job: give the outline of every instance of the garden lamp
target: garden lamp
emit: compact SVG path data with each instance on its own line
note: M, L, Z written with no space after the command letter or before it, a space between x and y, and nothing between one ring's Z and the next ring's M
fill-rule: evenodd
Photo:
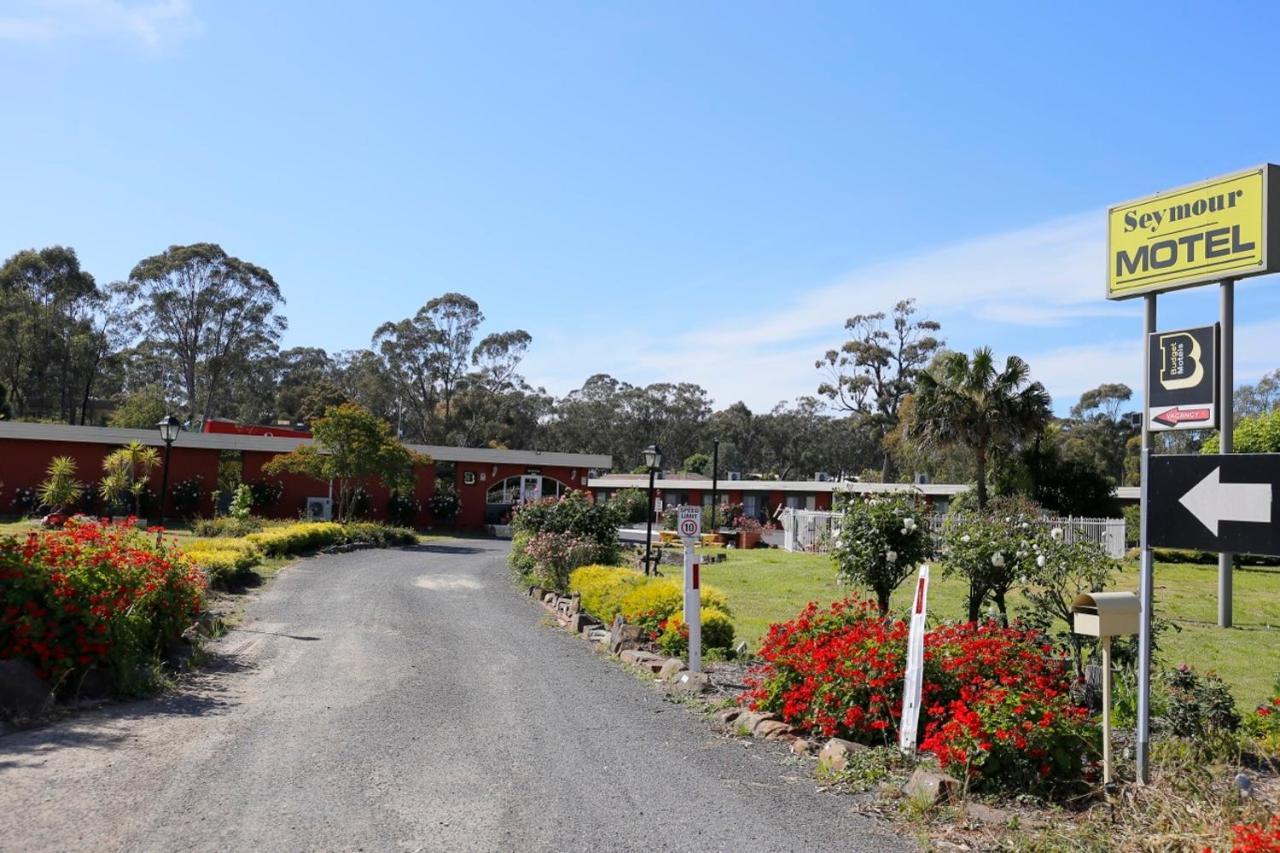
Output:
M648 446L643 453L649 473L646 520L645 575L651 574L651 548L652 526L655 502L655 473L660 469L662 458L660 447L655 444Z
M165 512L167 500L167 492L171 451L172 446L181 430L181 423L177 418L170 414L161 419L156 426L165 445L165 453L162 477L162 486L160 498L160 522L162 526L165 522Z

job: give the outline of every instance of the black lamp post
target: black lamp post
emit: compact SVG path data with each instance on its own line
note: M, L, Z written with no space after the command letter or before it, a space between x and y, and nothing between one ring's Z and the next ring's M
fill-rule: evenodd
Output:
M645 462L649 472L648 498L646 520L645 574L649 575L652 571L651 556L651 546L652 526L655 503L655 474L660 468L662 461L662 455L659 447L655 444L647 447L644 452Z
M167 501L167 494L171 448L181 429L181 422L172 415L167 415L156 425L165 444L165 455L163 464L162 487L160 498L160 522L162 526L165 522L165 513Z

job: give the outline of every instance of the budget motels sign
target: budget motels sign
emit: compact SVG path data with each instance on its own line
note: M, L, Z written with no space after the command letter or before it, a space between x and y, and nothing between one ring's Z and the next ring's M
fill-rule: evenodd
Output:
M1111 207L1108 216L1108 255L1107 298L1117 299L1271 272L1279 269L1280 240L1275 239L1280 222L1269 217L1269 202L1280 189L1277 167L1270 164Z

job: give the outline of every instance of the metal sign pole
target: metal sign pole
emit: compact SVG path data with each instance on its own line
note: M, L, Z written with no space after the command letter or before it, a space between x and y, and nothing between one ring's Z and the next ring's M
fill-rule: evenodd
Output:
M684 618L689 633L688 644L688 667L691 672L701 672L701 664L700 571L700 567L695 552L695 545L693 539L686 539L684 553Z
M1149 780L1151 641L1153 602L1153 556L1148 540L1149 518L1149 474L1151 450L1151 432L1147 414L1151 404L1150 349L1147 343L1156 330L1157 316L1156 293L1145 295L1145 316L1143 390L1143 422L1141 448L1140 499L1140 567L1139 592L1141 615L1139 627L1136 773L1139 783L1146 784Z
M1233 346L1234 324L1234 279L1226 279L1221 284L1221 318L1219 368L1220 372L1219 393L1221 399L1219 418L1220 443L1219 452L1225 454L1233 453ZM1231 628L1233 621L1233 579L1232 572L1233 554L1220 552L1218 564L1218 627Z

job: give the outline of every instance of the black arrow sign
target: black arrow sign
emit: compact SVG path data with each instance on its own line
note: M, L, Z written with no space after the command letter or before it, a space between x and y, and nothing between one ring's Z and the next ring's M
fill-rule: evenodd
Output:
M1152 456L1149 467L1148 543L1156 547L1176 547L1208 551L1280 556L1280 517L1274 497L1280 490L1280 454L1232 454L1207 456Z

